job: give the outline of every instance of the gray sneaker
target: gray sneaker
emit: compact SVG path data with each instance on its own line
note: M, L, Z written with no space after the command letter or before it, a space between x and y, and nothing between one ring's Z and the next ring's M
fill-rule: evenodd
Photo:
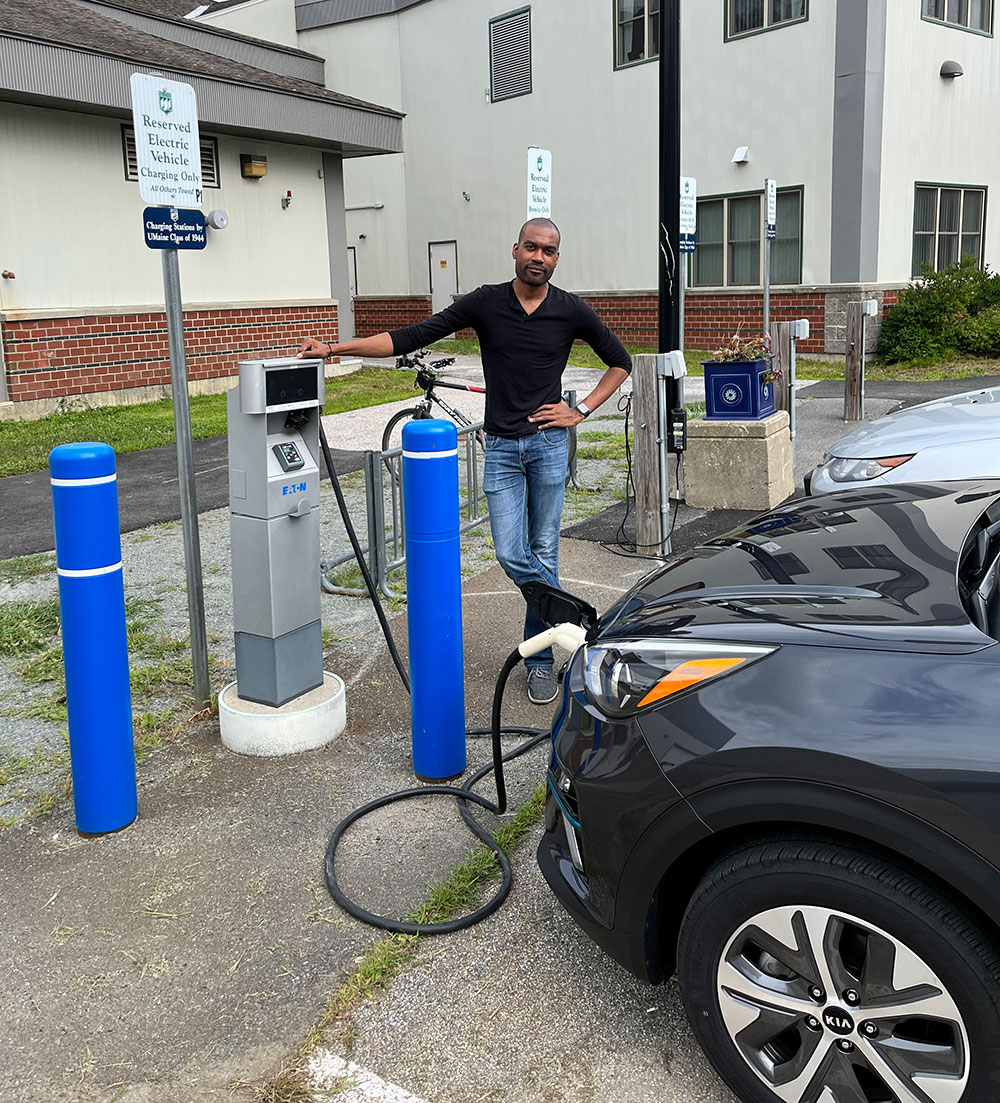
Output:
M552 667L533 667L528 669L527 678L527 692L529 700L533 703L540 705L549 703L556 698L558 691L558 685Z

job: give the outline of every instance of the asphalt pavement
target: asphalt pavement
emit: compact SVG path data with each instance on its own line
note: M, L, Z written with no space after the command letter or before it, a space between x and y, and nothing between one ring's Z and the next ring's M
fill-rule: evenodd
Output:
M0 834L0 892L4 901L0 964L5 979L0 1034L3 1103L181 1103L226 1096L237 1082L264 1082L286 1065L379 934L341 913L323 884L323 855L331 829L348 811L380 794L411 785L408 702L371 617L329 654L327 663L348 685L348 728L323 749L281 759L240 758L221 747L216 718L203 719L141 763L138 821L116 834L84 838L75 831L71 801ZM415 956L388 984L331 1024L313 1055L314 1082L339 1085L344 1103L379 1100L401 1103L593 1103L738 1103L710 1069L687 1028L676 984L645 988L603 955L579 930L546 888L534 864L537 824L514 854L515 887L505 907L474 929L420 942ZM410 908L472 847L451 801L433 797L385 810L347 835L342 859L344 885L369 907L398 912ZM177 495L169 448L119 459L119 490L146 522L124 536L130 581L160 595L177 588L180 538L176 526L161 525L164 500ZM487 725L497 671L520 632L524 604L497 565L463 582L467 716L470 726ZM612 509L566 529L560 550L563 586L604 609L651 566L614 553L617 515ZM797 402L796 481L843 432L841 383L817 383L801 388ZM0 481L4 557L42 549L28 539L47 510L47 475L16 499ZM678 553L745 520L747 513L693 510L677 505L672 547ZM967 380L948 384L868 385L868 416L971 387ZM385 423L385 407L376 415L339 415L326 430L346 464L372 443L365 417ZM224 505L224 444L199 441L199 503ZM226 605L224 508L204 517L208 570L220 572L214 608ZM543 776L543 749L517 760L510 770L511 808L526 800ZM552 711L528 705L516 675L504 701L504 723L547 726ZM324 623L346 627L366 603L324 595ZM406 658L408 627L405 611L392 615L392 632ZM469 739L470 763L488 760L488 740Z

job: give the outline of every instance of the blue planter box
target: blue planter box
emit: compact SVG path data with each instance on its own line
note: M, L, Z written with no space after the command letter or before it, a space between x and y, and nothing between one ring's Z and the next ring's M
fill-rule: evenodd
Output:
M774 384L763 382L763 376L770 363L765 360L741 362L704 362L706 419L725 420L759 420L775 413Z

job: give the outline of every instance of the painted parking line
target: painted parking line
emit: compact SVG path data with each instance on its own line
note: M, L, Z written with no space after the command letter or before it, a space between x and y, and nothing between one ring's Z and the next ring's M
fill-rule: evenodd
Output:
M308 1069L316 1088L327 1090L335 1089L338 1103L426 1103L426 1101L398 1086L383 1080L373 1073L331 1052L321 1052L310 1059Z

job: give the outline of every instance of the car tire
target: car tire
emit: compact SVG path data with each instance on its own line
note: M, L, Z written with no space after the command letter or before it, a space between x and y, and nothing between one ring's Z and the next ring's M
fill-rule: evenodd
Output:
M1000 1099L1000 958L990 934L939 889L878 856L835 843L803 839L773 839L745 846L721 858L707 871L687 907L679 933L678 972L688 1016L702 1048L742 1103L979 1103Z

